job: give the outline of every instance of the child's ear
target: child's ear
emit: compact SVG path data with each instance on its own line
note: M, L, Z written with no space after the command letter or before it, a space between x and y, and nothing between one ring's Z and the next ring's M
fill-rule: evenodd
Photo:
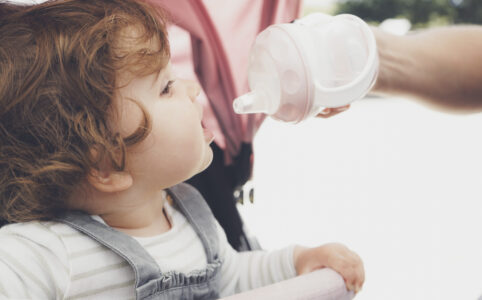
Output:
M130 173L125 171L101 171L94 169L87 175L87 180L93 187L102 192L108 193L119 192L126 190L131 187L133 183L133 179Z

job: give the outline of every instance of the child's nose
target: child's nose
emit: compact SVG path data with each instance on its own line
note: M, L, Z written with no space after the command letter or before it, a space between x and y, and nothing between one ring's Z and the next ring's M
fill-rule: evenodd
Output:
M191 80L187 80L187 92L192 101L195 102L197 97L200 93L201 89L200 85L195 81Z

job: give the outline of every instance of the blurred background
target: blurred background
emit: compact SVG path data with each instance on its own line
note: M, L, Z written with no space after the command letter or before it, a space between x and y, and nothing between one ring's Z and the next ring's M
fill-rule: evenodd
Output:
M377 24L387 19L396 18L404 18L411 22L414 28L418 28L463 23L482 24L482 1L478 0L343 0L339 1L333 0L304 0L304 14L316 11L322 11L331 14L350 13L358 16L368 22Z
M285 124L267 118L254 141L255 153L254 175L251 184L254 188L254 205L247 201L239 207L249 231L257 238L264 249L275 249L291 243L313 246L329 242L342 242L360 255L365 263L366 279L364 288L355 299L364 300L428 300L482 299L482 254L482 114L452 115L430 110L409 99L397 98L381 98L370 96L355 102L348 111L329 119L316 119L295 125ZM305 0L304 14L319 11L331 14L350 13L396 34L406 34L408 30L462 23L482 24L482 0L355 0L349 1Z

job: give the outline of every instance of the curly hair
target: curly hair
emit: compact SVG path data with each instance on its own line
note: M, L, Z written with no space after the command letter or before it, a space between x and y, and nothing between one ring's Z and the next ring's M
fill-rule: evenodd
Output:
M165 66L170 56L164 15L161 9L136 0L66 0L62 1L51 1L31 6L18 6L0 2L0 218L10 222L24 222L34 220L49 220L68 210L68 199L76 187L93 168L99 168L100 161L108 161L114 170L124 170L127 148L143 140L150 131L150 120L146 111L141 107L145 118L134 133L124 138L108 124L115 114L111 104L118 84L116 75L123 73L146 75L158 71ZM159 50L146 46L152 40L159 44ZM134 27L136 35L127 34Z

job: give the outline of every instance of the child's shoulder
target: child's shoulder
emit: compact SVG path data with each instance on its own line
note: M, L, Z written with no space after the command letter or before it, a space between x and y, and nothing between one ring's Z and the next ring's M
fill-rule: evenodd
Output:
M5 225L0 228L0 236L7 236L11 235L34 239L39 236L50 235L60 235L64 233L71 233L75 231L75 230L68 226L62 223L53 221L32 221L28 222L14 223Z
M77 234L77 231L62 223L50 221L30 221L32 222L17 223L5 225L0 228L0 245L14 249L24 248L36 249L40 249L55 253L59 255L66 252L64 237Z
M13 282L12 291L8 292L23 294L26 286L32 289L32 293L35 294L34 298L38 298L37 287L41 287L41 293L48 298L56 298L55 293L58 292L64 293L67 289L70 281L71 267L67 250L61 236L56 230L69 230L65 228L61 229L59 228L66 226L55 222L43 222L33 221L31 222L19 223L4 225L0 230L0 272L9 282Z

